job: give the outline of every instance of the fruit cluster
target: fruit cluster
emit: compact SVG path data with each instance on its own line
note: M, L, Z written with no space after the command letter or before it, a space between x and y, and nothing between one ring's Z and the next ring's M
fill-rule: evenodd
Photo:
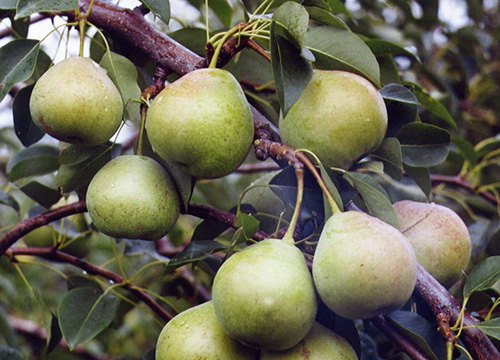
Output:
M335 212L323 228L314 256L311 275L302 252L289 240L267 239L235 253L219 269L213 282L213 301L183 312L165 326L158 340L156 360L181 359L293 359L305 353L312 359L354 359L358 356L345 340L316 322L318 296L334 312L348 319L366 319L401 308L410 298L416 282L418 261L447 287L458 280L470 257L470 239L466 228L458 216L442 206L404 201L394 205L402 231L362 212ZM218 69L204 69L195 71L168 85L152 102L147 115L147 134L153 148L160 157L194 177L217 178L231 173L244 161L252 144L254 131L250 107L237 81L229 72ZM380 145L387 129L387 112L381 95L373 85L360 76L340 71L315 71L312 79L300 98L280 123L283 141L291 147L312 150L327 166L347 168ZM167 234L179 217L180 203L175 184L166 170L154 159L140 155L122 155L107 163L91 181L86 196L88 211L97 230L114 237L154 240ZM103 70L89 59L73 58L59 63L41 77L34 88L30 106L34 122L55 138L75 144L92 146L107 142L120 125L124 107L119 92ZM61 92L52 85L65 81L67 91Z

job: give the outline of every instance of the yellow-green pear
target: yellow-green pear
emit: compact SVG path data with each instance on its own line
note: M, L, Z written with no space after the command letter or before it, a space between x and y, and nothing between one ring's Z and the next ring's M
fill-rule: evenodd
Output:
M228 336L221 327L217 321L211 301L205 303L189 309L179 314L167 323L160 333L157 343L156 350L156 360L250 360L256 360L258 357L258 351L247 347Z
M358 357L355 351L351 346L344 338L315 321L312 328L305 338L292 348L282 352L265 350L261 352L260 360L357 360Z
M273 350L283 350L293 347L306 336L312 326L317 310L316 296L312 280L302 252L291 243L281 240L268 239L247 247L231 256L220 268L215 277L213 287L213 302L217 318L224 329L230 336L249 346Z
M253 140L254 131L252 114L244 94L238 82L230 72L220 69L201 69L189 73L166 87L153 101L147 115L147 134L153 148L164 159L178 166L192 176L203 178L218 178L233 172L246 158Z
M342 213L334 214L326 223L321 234L314 256L313 265L313 273L314 283L319 295L325 304L334 312L346 318L353 319L366 319L401 308L409 299L415 287L417 274L417 263L415 254L407 238L392 226L376 218L361 212L350 211Z
M99 170L90 183L88 189L86 197L88 211L97 229L105 234L115 237L134 239L154 240L162 237L167 234L179 217L180 209L179 197L175 187L168 173L158 162L148 157L136 155L124 155L116 158Z
M48 134L62 141L79 145L95 146L107 142L117 130L122 120L123 104L120 93L103 68L89 58L75 57L65 60L55 65L42 75L35 85L30 100L30 110L34 123Z
M415 252L418 262L445 287L450 287L461 277L469 262L471 254L471 240L467 227L460 217L450 209L442 205L423 203L406 200L394 203L394 208L398 217L401 231L409 240Z
M284 143L296 149L305 148L315 153L324 164L333 167L348 168L356 161L377 148L381 143L386 133L388 122L387 110L382 97L378 90L366 79L358 75L343 71L315 70L309 83L299 98L279 125L282 138Z

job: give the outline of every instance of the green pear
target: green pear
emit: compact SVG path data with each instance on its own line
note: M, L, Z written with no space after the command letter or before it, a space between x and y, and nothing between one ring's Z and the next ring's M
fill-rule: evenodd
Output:
M156 350L156 360L237 360L256 360L258 357L258 351L247 347L229 337L220 326L215 315L212 302L210 301L189 309L181 313L167 323L160 333L157 343Z
M123 104L120 93L105 71L96 63L88 58L76 57L67 59L55 65L42 75L35 85L30 100L30 110L34 123L50 135L62 141L79 145L95 146L107 142L117 130L122 120Z
M353 73L338 71L315 70L312 78L298 100L289 111L285 118L281 120L279 125L282 138L284 143L296 149L305 148L315 153L324 164L332 167L349 168L354 162L377 148L381 143L386 133L388 122L387 111L382 97L376 88L366 79Z
M317 322L315 322L312 328L305 338L300 343L288 350L280 352L264 350L261 354L260 360L336 360L357 360L358 357L355 351L345 339Z
M224 329L230 336L249 346L275 350L283 350L293 347L306 336L312 326L317 310L316 296L311 276L309 272L302 252L292 244L281 240L267 239L256 244L247 247L231 256L220 268L215 276L212 293L214 306L217 318Z
M471 254L471 240L467 227L460 217L450 209L444 206L405 200L394 204L394 208L398 217L401 231L409 240L415 252L418 262L445 287L449 287L459 280L469 262Z
M161 165L151 158L137 155L124 155L116 158L99 170L90 183L86 197L88 211L97 229L107 235L132 239L154 240L162 237L167 234L179 217L180 209L179 198L175 187L169 175Z
M260 222L260 229L269 234L273 234L279 228L284 227L291 218L293 214L293 208L286 206L282 200L276 195L269 186L269 183L278 172L274 171L265 174L253 182L247 189L251 188L245 195L243 202L251 205L255 209L257 213L252 215Z
M167 86L153 101L147 115L147 134L153 148L164 159L178 166L192 176L203 178L218 178L233 172L246 158L253 140L254 131L252 114L244 94L238 82L230 72L219 69L202 69L191 72Z
M416 284L417 270L417 263L414 251L405 236L395 228L376 218L361 212L349 211L343 213L335 214L326 222L318 242L313 262L313 273L314 283L319 295L325 304L334 312L346 318L353 319L366 319L398 309L408 301Z

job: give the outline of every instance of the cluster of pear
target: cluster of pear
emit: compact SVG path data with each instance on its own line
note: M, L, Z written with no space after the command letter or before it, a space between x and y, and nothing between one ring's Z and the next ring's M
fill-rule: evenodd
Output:
M147 120L147 132L152 146L164 160L179 167L194 177L209 178L219 178L233 172L246 158L253 140L253 121L249 105L238 82L229 72L218 69L201 69L193 72L168 85L155 99L149 109ZM124 155L116 158L101 168L89 184L86 197L88 210L96 229L110 236L134 239L154 240L166 235L176 222L180 212L179 199L175 185L167 171L156 161L149 157L137 155ZM78 57L64 60L51 68L36 83L30 101L30 110L34 123L50 135L62 141L84 146L94 146L106 143L117 130L122 120L123 102L120 93L104 69L90 59Z

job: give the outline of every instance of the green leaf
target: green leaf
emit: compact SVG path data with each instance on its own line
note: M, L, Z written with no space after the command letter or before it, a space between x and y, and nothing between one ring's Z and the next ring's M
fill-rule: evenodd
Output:
M428 199L429 199L432 189L429 169L425 167L412 167L405 164L404 167L405 172L411 177L423 192Z
M208 4L210 8L225 27L228 28L231 26L232 18L232 9L227 0L208 0Z
M282 25L273 21L271 25L271 52L273 75L276 88L283 115L285 116L298 99L309 82L312 77L312 66L309 61L302 57L301 52L296 46L287 39L292 37Z
M20 186L20 190L24 192L28 196L39 204L48 209L54 204L58 202L62 196L58 189L49 186L41 183L37 181L30 181Z
M21 351L17 350L17 349L1 345L0 346L0 359L5 360L23 360L25 359Z
M125 109L125 113L127 118L133 121L139 121L139 108L140 106L138 102L131 102L132 99L139 100L141 96L141 90L137 82L137 71L135 65L129 60L123 56L122 56L112 52L110 53L105 53L100 62L100 65L107 70L108 75L117 87L121 95Z
M395 311L388 314L386 317L402 334L422 351L426 354L429 359L435 360L446 359L446 347L445 342L436 330L434 325L416 313L405 311Z
M17 10L16 19L29 16L36 13L41 12L57 11L60 12L75 10L78 5L78 0L19 0L17 6Z
M498 340L500 340L500 318L496 318L494 319L489 321L478 323L476 326L487 335Z
M32 119L29 108L30 97L34 86L33 84L23 88L17 92L13 102L13 109L14 127L16 135L23 145L27 147L39 141L45 134L43 130L36 126Z
M61 302L58 307L58 312L59 324L63 335L69 346L71 351L79 344L89 341L109 326L115 317L118 305L117 298L111 294L106 295L94 288L83 287L71 290L63 297Z
M384 171L388 174L395 179L401 179L403 170L402 157L401 146L398 139L393 137L384 139L382 143L377 150L370 154L370 156L382 161L384 165Z
M57 148L47 145L34 145L24 149L12 157L7 164L6 169L10 181L15 181L25 177L43 175L56 171L60 165L57 160L57 156L59 152Z
M5 193L2 191L0 191L0 204L8 206L12 208L18 213L19 213L20 209L19 202L18 204L17 200L10 195Z
M9 321L8 313L0 306L0 343L6 344L9 346L13 347L16 345L16 341L15 334L14 330L10 324Z
M484 291L490 289L500 278L500 256L493 256L487 258L480 263L472 269L466 279L463 291L464 298L469 297L473 293L479 291Z
M7 93L11 90L13 86L20 82L27 80L33 74L37 61L40 46L38 40L31 40L21 39L12 41L0 48L0 71L0 101L3 100Z
M292 42L296 41L297 48L301 48L304 44L304 38L308 29L309 15L305 8L296 2L288 1L279 7L275 12L272 19L281 25L286 29L291 36L292 39L288 38L288 40Z
M404 163L410 166L417 167L427 167L439 164L445 160L449 152L449 146L451 139L450 133L443 129L433 125L415 122L405 125L397 132L396 136L399 140L401 144L402 155Z
M218 242L210 240L204 241L194 241L189 244L183 251L170 260L166 268L173 268L181 266L187 264L197 262L206 258L213 253L226 249L227 247Z
M416 62L421 63L418 57L409 51L405 49L401 46L392 42L383 40L375 39L370 39L366 41L367 46L368 45L375 56L382 56L386 55L399 56L404 56L416 61Z
M10 9L15 9L17 4L17 0L0 0L0 9L6 9L4 10Z
M434 115L443 120L454 128L458 128L454 120L451 116L447 109L437 100L432 97L422 88L414 84L412 84L414 88L414 92L418 100L423 107Z
M239 212L236 219L235 226L240 227L243 229L244 234L247 239L251 238L259 229L259 221L252 216L242 212Z
M194 242L205 240L212 240L216 238L220 235L225 231L231 227L227 224L216 221L208 220L204 220L196 227L191 238L191 241Z
M57 317L53 315L52 317L52 321L50 327L50 331L47 337L46 344L46 354L50 354L59 344L62 338L62 333L59 326L59 322Z
M306 7L310 18L320 24L334 27L346 30L350 30L346 23L338 17L327 11L318 7Z
M169 0L141 0L142 3L155 15L161 19L164 23L168 25L170 18L170 4Z
M334 70L341 70L356 73L367 78L377 86L380 86L380 70L377 60L367 45L356 35L349 31L332 27L318 27L310 30L306 35L306 44L316 58L315 67L319 69Z
M381 95L383 96L385 100L395 101L410 104L419 105L418 100L412 91L402 85L398 84L391 83L384 86L380 91Z
M345 176L353 185L357 189L369 211L370 214L395 227L395 228L399 228L399 222L397 216L387 193L380 184L367 175L354 172L346 172Z
M79 164L83 162L91 157L103 152L110 148L112 145L111 141L101 145L95 146L82 146L70 144L61 144L61 150L58 157L59 162L64 165L75 165Z
M476 153L472 144L466 140L456 137L452 137L451 141L457 148L460 152L460 153L466 161L468 161L470 166L473 167L477 164L478 158L477 154Z

